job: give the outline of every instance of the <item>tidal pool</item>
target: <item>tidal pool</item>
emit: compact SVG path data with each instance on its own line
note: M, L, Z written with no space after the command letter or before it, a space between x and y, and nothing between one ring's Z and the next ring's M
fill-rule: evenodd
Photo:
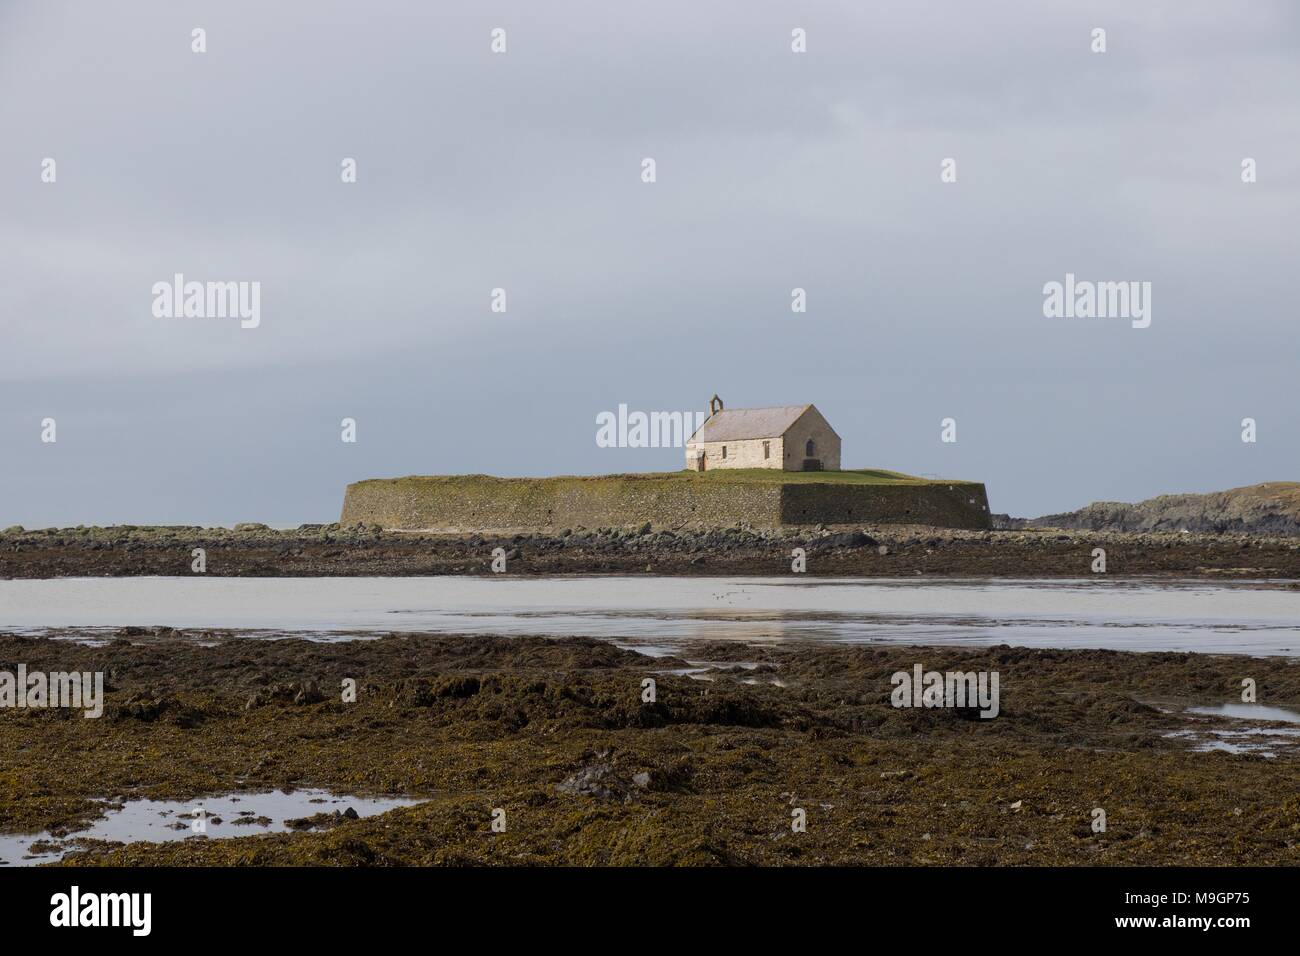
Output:
M35 834L0 834L0 865L31 866L56 861L77 849L77 840L90 839L128 843L140 841L165 842L192 839L209 839L288 831L287 821L322 813L354 811L361 818L422 802L406 798L368 798L341 796L317 788L288 791L238 793L180 801L132 800L107 810L104 816L85 828L56 837L47 832ZM203 810L202 832L195 832L196 811Z
M1292 752L1300 748L1300 726L1278 728L1258 726L1259 723L1283 723L1300 725L1300 713L1283 708L1263 705L1256 703L1226 703L1210 706L1198 706L1187 708L1184 713L1206 716L1228 717L1234 724L1228 728L1199 727L1167 733L1166 738L1184 739L1193 743L1193 749L1201 751L1219 750L1232 753L1250 753L1274 759L1281 752Z

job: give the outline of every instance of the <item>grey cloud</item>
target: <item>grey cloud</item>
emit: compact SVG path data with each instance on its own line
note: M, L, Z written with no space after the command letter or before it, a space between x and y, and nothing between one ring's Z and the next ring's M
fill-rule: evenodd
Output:
M593 416L622 402L648 409L698 408L717 390L733 405L816 401L844 436L846 463L984 479L995 509L1038 514L1087 502L1294 477L1294 289L1300 207L1299 17L1292 4L1104 3L1076 12L1040 3L825 3L800 6L663 3L635 14L599 3L515 4L138 4L49 3L0 6L0 251L7 268L0 290L1 522L316 520L333 517L344 481L373 474L478 471L518 474L678 467L678 452L596 449ZM1065 274L1154 282L1153 327L1042 318L1041 285ZM179 271L192 278L262 281L262 327L152 318L149 286ZM38 444L39 420L52 413L61 421L58 449ZM361 443L342 447L336 425L344 414L359 418ZM1236 425L1247 414L1260 419L1261 443L1243 447ZM512 52L492 58L486 31L508 27ZM793 25L809 29L809 55L787 53ZM338 183L341 157L360 160L360 184ZM487 312L489 289L509 289L508 316ZM1108 28L1110 53L1086 52L1092 26ZM958 445L939 445L938 421L959 419ZM1237 163L1257 157L1261 182L1242 186ZM59 160L58 185L38 183L41 157ZM956 156L960 182L939 185L938 162ZM808 288L810 313L789 313L791 287ZM189 53L189 29L208 28L209 53ZM643 155L660 163L654 187L636 178Z

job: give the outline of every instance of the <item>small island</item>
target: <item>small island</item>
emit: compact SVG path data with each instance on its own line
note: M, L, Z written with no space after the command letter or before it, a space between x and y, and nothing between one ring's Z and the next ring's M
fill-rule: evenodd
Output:
M727 410L715 394L707 417L686 442L686 469L674 472L537 478L500 478L486 475L422 476L361 481L347 487L340 522L345 525L363 523L394 530L454 532L548 531L576 527L649 525L656 529L747 526L756 528L863 523L913 525L972 530L990 529L990 516L984 484L966 481L928 479L880 469L841 470L841 438L813 404Z
M991 527L985 487L977 482L927 479L883 470L788 472L757 468L702 472L677 472L536 478L502 478L485 475L419 476L359 481L347 487L340 522L344 525L363 523L388 529L454 532L545 531L577 527L622 527L649 523L653 528L728 527L743 525L758 528L810 525L892 524L978 530Z

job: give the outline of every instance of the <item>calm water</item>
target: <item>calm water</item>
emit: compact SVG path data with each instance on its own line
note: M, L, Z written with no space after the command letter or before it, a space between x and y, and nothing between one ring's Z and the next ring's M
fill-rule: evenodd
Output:
M1269 582L1206 584L1201 582L956 580L595 577L517 578L505 576L408 578L100 578L0 581L0 629L34 634L55 628L113 628L129 625L259 630L269 637L296 634L327 640L391 631L594 636L652 652L673 650L700 639L841 641L859 643L1011 645L1034 647L1160 650L1300 656L1300 591Z
M1231 725L1227 727L1217 726L1193 728L1171 732L1163 735L1170 738L1179 738L1189 741L1195 750L1255 754L1268 758L1275 758L1282 753L1300 753L1300 726L1276 727L1278 723L1300 725L1300 713L1283 708L1252 703L1224 703L1211 706L1190 707L1184 712L1189 714L1231 718ZM1270 726L1258 726L1266 721Z
M138 841L165 842L189 839L208 839L287 831L286 820L327 812L354 810L360 818L420 802L410 798L365 798L338 796L316 788L289 792L279 791L212 796L185 802L136 799L111 810L85 828L56 839L47 832L32 834L0 834L0 865L30 866L59 860L67 851L76 849L75 841L84 838L129 843ZM201 836L194 833L192 819L198 807L206 813L205 831Z
M1263 705L1256 703L1229 703L1212 706L1205 706L1188 708L1189 713L1217 716L1225 716L1240 720L1265 721L1282 722L1300 724L1300 713L1282 708Z

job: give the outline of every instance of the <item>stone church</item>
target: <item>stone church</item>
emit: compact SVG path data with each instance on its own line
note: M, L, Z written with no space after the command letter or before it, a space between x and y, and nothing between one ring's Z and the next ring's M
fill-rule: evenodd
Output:
M688 440L686 446L686 469L701 471L730 468L737 469L766 468L790 471L841 470L841 439L813 404L726 410L716 394L710 402L710 416Z

